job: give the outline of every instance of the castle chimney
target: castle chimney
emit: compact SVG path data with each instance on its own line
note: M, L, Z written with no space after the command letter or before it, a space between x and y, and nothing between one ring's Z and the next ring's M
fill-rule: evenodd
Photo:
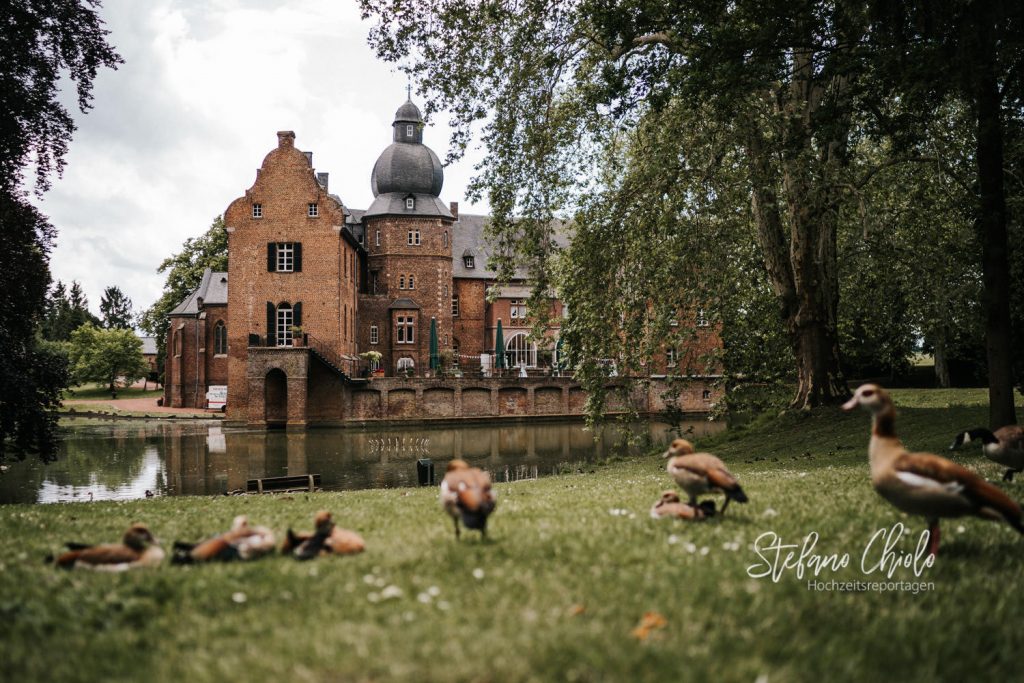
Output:
M308 163L312 168L312 161L313 153L310 151L304 151L303 153L306 158Z
M277 134L279 148L284 147L294 147L295 133L292 131L278 131Z
M316 177L318 182L325 191L328 191L328 179L329 175L328 172L318 172Z
M450 212L457 221L459 217L459 202L450 202Z

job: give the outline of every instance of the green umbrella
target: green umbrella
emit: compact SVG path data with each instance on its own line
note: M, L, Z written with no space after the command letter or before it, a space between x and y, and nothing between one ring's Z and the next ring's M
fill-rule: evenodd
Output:
M440 367L438 344L438 339L436 322L436 318L431 318L429 345L429 365L430 369L435 370Z
M499 318L497 326L495 346L495 367L498 369L505 369L505 356L503 332L501 320Z

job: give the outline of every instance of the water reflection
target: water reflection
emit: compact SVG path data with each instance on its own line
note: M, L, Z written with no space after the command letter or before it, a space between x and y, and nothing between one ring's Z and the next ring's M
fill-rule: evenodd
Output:
M372 429L322 429L299 433L225 428L218 424L152 422L94 424L68 427L58 461L47 465L32 461L14 464L0 476L0 503L142 498L148 490L158 495L217 495L245 489L248 479L312 473L321 474L324 490L345 490L416 485L416 459L431 457L439 474L448 460L458 457L491 471L498 480L578 470L614 454L667 443L673 435L669 425L655 422L632 425L630 431L642 444L628 449L620 445L622 433L617 427L603 427L598 440L582 423L478 424L461 426ZM681 425L698 437L724 429L721 423L694 422Z

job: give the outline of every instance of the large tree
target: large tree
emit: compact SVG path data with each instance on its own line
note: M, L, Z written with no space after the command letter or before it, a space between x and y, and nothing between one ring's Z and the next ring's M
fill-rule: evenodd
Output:
M133 325L132 301L116 286L109 286L104 289L100 304L103 327L110 329L131 329Z
M101 329L88 324L80 327L73 332L68 346L73 377L77 383L94 382L103 382L116 400L117 385L128 386L148 373L148 366L142 353L142 342L131 329Z
M44 216L28 203L22 175L28 165L35 164L35 192L40 195L48 189L52 173L60 173L75 128L73 118L61 100L61 83L74 86L79 109L84 112L90 107L93 80L101 67L115 68L120 59L106 40L106 32L97 11L98 3L88 0L14 0L4 4L0 46L0 232L0 261L5 265L0 271L0 353L0 459L8 451L20 458L33 451L47 457L53 454L55 421L51 412L68 377L60 356L37 341L36 331L44 310L49 281L49 255L55 230Z
M702 146L711 151L710 161L732 153L745 178L760 254L794 353L798 387L792 405L803 408L836 401L849 394L839 364L836 312L838 299L836 236L839 208L847 198L851 113L859 93L857 52L868 23L863 6L847 3L757 1L669 3L647 0L520 3L502 0L473 3L436 0L414 4L362 0L363 13L377 20L370 39L382 58L403 63L428 97L428 112L443 106L452 111L454 154L461 152L478 126L489 152L473 190L488 193L494 216L493 227L505 254L529 261L539 285L545 285L546 221L554 210L571 212L582 196L618 190L616 176L595 180L594 163L616 165L605 152L618 150L622 133L671 106L704 112ZM691 167L691 150L669 137L658 178L670 179ZM656 207L667 196L661 183L634 188ZM658 232L637 223L622 226L657 242ZM693 274L684 268L675 275L687 281Z
M873 15L872 55L880 80L895 86L905 106L931 112L937 102L951 94L968 105L974 127L974 188L978 238L982 248L983 302L989 387L989 417L992 428L1016 422L1013 394L1013 356L1015 351L1011 319L1011 285L1006 186L1006 154L1007 126L1024 118L1024 3L1004 0L955 0L899 1L882 0L871 3Z

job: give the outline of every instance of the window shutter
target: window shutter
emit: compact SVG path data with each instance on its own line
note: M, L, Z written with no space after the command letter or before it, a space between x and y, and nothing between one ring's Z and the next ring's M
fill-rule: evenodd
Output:
M276 308L272 302L266 302L267 322L267 346L276 346Z
M298 302L293 305L293 326L302 326L302 302Z
M294 243L294 259L293 272L301 272L302 268L302 244L297 242L298 243Z
M268 272L276 272L276 243L272 242L267 244L267 268Z

